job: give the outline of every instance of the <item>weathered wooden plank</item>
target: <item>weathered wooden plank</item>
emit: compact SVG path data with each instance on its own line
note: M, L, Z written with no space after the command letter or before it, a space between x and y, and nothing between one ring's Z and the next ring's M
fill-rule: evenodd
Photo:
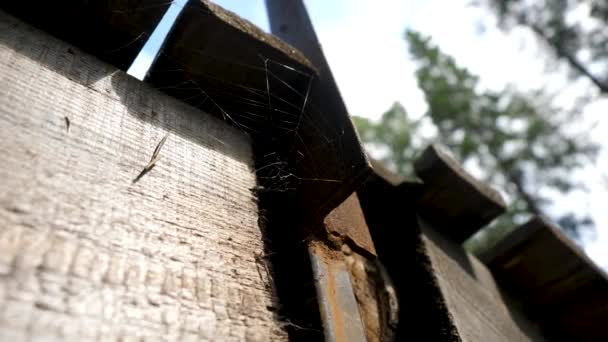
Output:
M543 338L539 330L516 306L510 299L502 294L488 269L474 256L468 253L459 245L442 237L439 233L422 221L423 244L426 252L430 258L433 271L446 303L446 307L462 341L542 341Z
M253 135L256 148L256 161L265 190L271 192L281 192L283 196L280 201L293 201L292 216L297 216L299 221L320 221L331 210L349 196L369 173L367 161L352 124L343 108L335 108L326 101L335 94L325 94L316 68L297 50L272 35L265 33L250 23L208 1L193 1L184 9L147 80L167 93L214 113Z
M331 105L346 114L346 107L343 101L332 73L322 50L306 8L301 0L280 1L274 0L266 0L265 2L271 30L273 34L296 48L304 54L318 69L320 76L320 80L327 91L328 102L335 102Z
M423 183L401 179L374 162L374 173L357 192L380 259L384 263L396 286L400 305L400 315L398 338L420 340L465 341L500 341L543 340L538 329L526 319L510 299L502 295L488 270L473 256L465 252L460 245L446 238L421 220L418 214L418 201L426 190Z
M261 341L286 339L286 334L271 310L275 307L270 281L255 256L264 252L256 201L250 189L256 185L250 140L246 134L207 114L161 93L85 53L0 12L0 219L0 340L56 339L77 340L146 338L172 340L244 340ZM168 137L155 167L137 182L132 181L147 163L156 145L168 133Z
M70 0L48 1L20 0L18 1L3 1L0 7L6 11L58 38L74 45L123 70L128 68L145 43L172 1L164 0L114 0L100 1Z
M376 251L363 213L360 206L359 200L355 192L341 204L329 213L324 220L324 224L329 232L347 239L358 247L364 250L371 255L375 255Z
M575 340L596 341L608 339L608 330L603 326L608 320L608 279L605 273L600 269L556 227L541 218L534 218L503 239L492 249L482 256L499 283L511 295L519 300L533 319L539 323L550 337L562 340Z
M450 156L437 145L430 145L415 162L414 167L416 174L425 183L425 189L418 202L419 214L446 236L457 242L463 242L469 237L505 211L505 204L499 193L485 184L477 180L465 171L459 163Z

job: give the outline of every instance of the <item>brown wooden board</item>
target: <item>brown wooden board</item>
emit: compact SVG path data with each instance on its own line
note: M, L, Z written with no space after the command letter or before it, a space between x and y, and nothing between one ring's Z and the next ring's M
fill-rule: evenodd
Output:
M270 341L288 339L281 323L275 315L276 306L270 276L261 258L264 248L256 200L251 190L256 182L249 137L239 130L201 111L159 92L72 46L64 43L0 12L0 200L0 341L42 340L227 340ZM168 137L160 149L155 167L133 184L135 178L149 161L162 137ZM91 75L107 75L90 82Z
M505 211L505 204L499 193L485 184L477 180L465 171L459 163L450 156L439 145L430 145L415 162L414 167L416 174L424 183L424 191L418 202L418 209L419 215L429 222L444 235L456 242L463 242L472 235Z
M495 276L499 284L512 296L520 301L532 318L540 324L548 336L560 340L597 341L608 339L608 330L604 327L608 319L608 279L605 273L600 269L556 227L543 219L535 218L525 224L503 239L492 249L481 257Z
M458 333L449 315L428 255L422 245L422 239L415 209L415 204L421 184L404 182L398 188L374 172L357 192L380 262L384 265L396 287L399 304L399 315L396 337L396 341L460 341Z
M407 181L405 178L391 171L381 162L375 159L369 158L372 169L373 176L377 178L388 185L397 186Z
M464 251L461 246L447 238L419 218L416 205L426 190L424 184L414 181L400 180L379 164L374 163L374 173L357 192L380 260L386 267L397 288L400 307L398 338L404 339L438 341L543 341L542 336L536 326L530 322L512 300L502 294L490 273L480 261Z
M446 307L462 341L544 341L541 332L510 299L502 294L489 270L474 256L468 253L459 245L444 238L433 228L422 222L424 248L430 259L433 271L446 303Z
M344 109L331 106L333 93L326 94L320 80L319 70L300 52L235 15L207 1L191 1L178 20L147 80L167 93L213 113L252 135L256 151L256 164L264 191L276 193L286 201L293 201L293 218L299 221L319 221L332 209L348 197L368 174L368 164L352 124Z
M324 224L329 232L348 240L350 244L354 244L359 248L364 250L371 255L376 255L376 251L363 213L361 209L359 200L355 192L341 204L329 213L324 220Z
M20 0L18 1L2 1L1 8L28 23L43 30L48 33L81 49L123 70L127 70L171 3L167 0L111 0L105 1L69 0L47 1Z

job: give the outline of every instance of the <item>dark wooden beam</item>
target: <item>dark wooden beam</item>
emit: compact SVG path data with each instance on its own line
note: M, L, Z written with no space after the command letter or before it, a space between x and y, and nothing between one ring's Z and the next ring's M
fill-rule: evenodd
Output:
M396 340L460 341L457 331L450 318L437 280L433 275L432 265L422 245L422 239L416 211L416 200L419 195L421 183L404 182L377 163L372 162L375 171L358 190L357 194L376 249L379 260L383 264L395 285L399 304L399 322L396 328Z
M266 6L272 33L278 37L302 51L317 68L319 73L319 85L325 98L325 105L328 110L336 115L344 116L348 117L347 110L332 73L329 65L325 57L310 18L302 0L266 0Z
M367 255L376 255L376 251L363 213L360 204L357 194L353 193L346 200L333 210L325 217L324 221L326 229L331 233L339 235L348 238L349 242L366 251Z
M47 1L20 0L18 1L3 1L0 8L28 23L105 61L110 63L123 70L127 70L141 49L171 3L166 0L121 0L99 1L73 0Z
M481 257L493 273L500 285L513 297L519 300L533 319L539 323L549 336L559 340L574 340L595 341L608 340L608 330L603 326L608 320L608 279L604 271L599 268L569 239L555 226L541 218L535 218L514 231Z
M317 115L310 118L322 129L317 131L329 138L334 137L336 143L332 145L336 157L327 157L328 150L320 146L326 152L318 155L317 164L319 160L323 165L342 169L340 179L350 180L334 187L335 194L325 206L329 208L335 206L356 190L370 173L371 169L367 161L357 134L328 63L325 57L306 8L302 0L266 0L266 7L272 33L304 53L316 68L318 75L314 81L314 88L310 95L310 101L317 106Z
M465 171L460 164L438 145L430 145L415 162L414 167L416 174L424 183L424 190L417 203L419 215L434 226L445 236L456 242L463 242L472 235L506 210L505 204L499 193L484 183L477 180Z
M509 298L503 295L488 269L475 257L467 253L460 244L445 236L442 229L429 225L419 214L419 201L428 186L420 182L401 180L385 169L372 163L375 171L357 192L380 260L386 267L396 286L400 305L400 318L397 333L399 339L450 341L473 341L477 340L500 341L543 341L541 334Z
M312 63L299 51L272 35L265 33L249 22L207 1L190 1L175 25L147 81L166 92L191 104L216 114L252 135L257 153L256 162L263 191L276 193L286 201L293 201L293 215L300 221L318 221L349 196L370 172L368 163L353 126L344 108L333 106L335 93L326 93L320 69Z

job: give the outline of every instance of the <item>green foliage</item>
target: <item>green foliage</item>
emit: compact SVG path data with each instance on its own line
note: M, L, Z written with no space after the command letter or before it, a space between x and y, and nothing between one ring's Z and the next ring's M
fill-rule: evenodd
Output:
M379 123L373 123L368 119L360 117L354 117L353 119L362 140L367 143L371 150L384 148L384 155L380 159L394 171L400 174L408 177L412 175L412 164L417 152L416 148L412 148L415 144L414 134L418 131L419 123L409 118L405 109L401 104L395 103L382 117Z
M574 76L587 78L601 94L608 95L608 2L604 0L580 0L576 1L560 0L485 0L484 4L492 9L498 16L503 28L507 30L517 26L525 27L531 30L557 59L565 62L570 66Z
M436 128L437 136L433 139L447 146L464 165L476 166L487 182L504 191L511 203L508 212L481 235L468 243L468 248L481 249L501 237L532 214L543 215L551 200L541 195L541 191L548 189L564 194L581 186L571 181L570 172L582 166L596 155L598 147L582 136L573 136L567 133L568 126L575 117L569 113L551 106L552 99L539 91L529 94L523 94L510 87L498 92L480 90L478 77L456 64L453 58L445 54L427 38L413 31L407 31L406 37L410 47L411 54L418 65L416 76L428 105L426 116ZM373 149L380 150L383 146L387 151L383 159L390 160L393 169L406 176L411 175L411 165L415 155L420 150L420 121L411 120L402 106L397 104L384 114L378 124L362 118L354 119L362 138ZM591 224L587 217L581 218L572 213L564 213L563 222L569 223L564 229L575 238L584 224Z

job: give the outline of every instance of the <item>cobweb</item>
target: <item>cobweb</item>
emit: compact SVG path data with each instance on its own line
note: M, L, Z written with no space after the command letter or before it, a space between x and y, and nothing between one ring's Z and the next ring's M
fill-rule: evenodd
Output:
M325 154L342 155L344 133L342 128L335 128L324 115L317 115L312 119L312 113L319 114L319 109L309 100L317 80L315 74L294 65L287 65L264 55L264 51L257 51L257 56L251 60L230 60L226 62L244 70L253 70L252 75L259 75L255 88L234 83L229 87L211 87L206 79L202 85L193 77L173 84L151 85L208 113L221 118L243 132L253 136L255 171L258 185L252 190L261 202L271 197L270 201L260 205L260 228L264 233L264 255L255 257L263 263L269 262L277 292L285 311L281 311L280 320L306 340L319 338L321 324L316 303L312 271L306 248L307 242L317 232L311 231L299 232L294 226L300 224L287 208L295 196L296 190L314 183L338 183L342 180L324 177L331 165L318 165L319 161L310 157ZM144 79L150 67L154 65L154 72L182 72L190 76L193 70L162 70L165 65L153 64L160 55L159 61L171 57L163 54L162 45L173 23L187 5L186 0L175 0L129 70L131 75ZM215 58L210 51L188 51L195 56ZM306 143L311 141L311 135L315 138L314 146ZM228 84L231 80L217 80L222 84ZM206 11L203 7L195 3L196 8ZM230 90L239 91L231 95ZM180 47L187 50L194 47Z
M217 89L210 89L192 79L176 84L165 85L155 88L166 91L171 88L171 94L177 98L222 118L244 132L255 135L257 140L265 140L264 144L270 146L265 153L256 156L256 173L259 185L255 188L256 192L286 192L295 191L298 186L306 182L326 182L335 183L341 180L321 177L304 177L294 174L293 165L306 165L300 161L318 151L319 146L314 147L318 150L312 152L301 135L304 118L310 109L309 98L315 75L293 66L287 65L264 56L260 51L257 64L248 65L246 61L238 61L238 67L258 69L263 65L264 88L253 88L239 85L240 94L236 96L224 93L217 93ZM131 75L143 81L162 50L163 44L180 14L188 4L186 0L174 0L127 72ZM335 137L321 136L328 151L340 151ZM238 103L238 110L230 109L220 103L216 98L231 96L231 102ZM307 174L317 175L324 165L316 165L314 160L308 159L312 169ZM319 127L305 127L319 133ZM285 156L292 156L295 160L286 160ZM206 52L196 51L204 57ZM202 12L207 9L197 6ZM293 82L294 77L300 81ZM277 150L271 149L273 144Z

